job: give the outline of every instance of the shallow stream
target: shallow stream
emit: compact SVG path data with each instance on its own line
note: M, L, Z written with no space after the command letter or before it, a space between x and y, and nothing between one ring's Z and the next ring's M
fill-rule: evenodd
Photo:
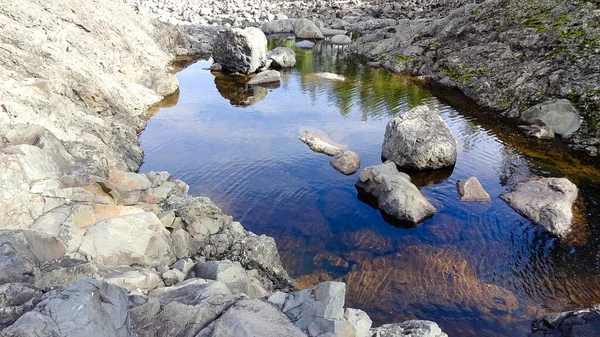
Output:
M340 48L323 42L312 51L297 50L297 67L283 73L280 87L248 88L243 77L230 77L208 71L211 61L198 61L178 73L180 92L176 105L162 109L151 118L141 140L146 159L141 171L166 170L190 185L192 194L207 196L250 231L275 237L286 269L304 289L324 280L341 280L347 282L347 306L366 310L377 325L414 318L435 320L450 336L527 336L533 317L600 302L600 167L590 159L564 150L562 142L524 139L513 124L472 106L457 93L427 87L416 80L362 65ZM358 199L354 183L359 173L346 177L329 166L330 157L313 152L297 138L306 130L318 130L360 155L363 167L381 163L381 146L387 122L395 115L422 104L437 108L458 142L458 162L453 169L410 175L439 213L415 228L399 228L387 223L378 211ZM497 197L515 183L534 176L569 177L581 190L576 206L577 220L573 234L562 241L548 234L515 212ZM475 175L493 199L488 203L460 203L455 182ZM346 76L345 82L319 80L314 72L332 72ZM270 48L293 41L270 40Z

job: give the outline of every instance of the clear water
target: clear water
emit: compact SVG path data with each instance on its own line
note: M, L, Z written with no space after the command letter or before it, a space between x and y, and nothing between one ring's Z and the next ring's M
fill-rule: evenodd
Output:
M311 51L297 50L298 67L284 73L280 88L247 88L244 77L229 77L207 71L210 61L198 61L178 74L181 89L176 106L162 109L151 118L141 140L146 156L142 171L167 170L190 185L192 194L208 196L249 230L275 237L285 266L301 287L310 287L319 281L340 280L347 282L346 305L368 311L376 325L415 318L435 320L451 336L527 336L531 319L547 313L600 302L600 231L598 199L600 188L600 171L594 160L563 151L560 143L525 139L514 132L514 125L478 110L454 93L427 88L412 79L361 65L340 48L323 43ZM379 212L358 199L354 184L358 175L344 176L329 166L330 157L313 152L297 138L303 130L319 130L360 155L363 167L379 164L385 126L392 116L424 103L438 109L458 142L458 160L454 169L410 175L439 213L415 228L397 228L385 222ZM547 234L512 210L497 197L515 183L532 176L567 176L580 187L575 232L565 240L559 240ZM456 190L456 180L476 176L492 197L489 203L460 203ZM321 81L310 74L323 71L346 75L346 82ZM271 47L291 41L270 41Z

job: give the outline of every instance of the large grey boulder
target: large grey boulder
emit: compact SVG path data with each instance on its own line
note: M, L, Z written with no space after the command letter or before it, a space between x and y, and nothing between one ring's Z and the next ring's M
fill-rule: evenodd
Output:
M559 99L536 105L521 113L520 119L525 122L541 126L545 126L549 134L545 138L551 138L554 133L561 135L566 138L570 137L574 133L581 127L582 120L578 112L573 106L569 100L563 99Z
M212 54L214 61L220 64L222 68L233 72L252 73L266 64L267 42L266 36L260 29L252 27L242 29L240 28L229 28L219 33L214 43Z
M255 299L248 299L239 301L229 308L213 325L202 332L201 336L212 336L216 337L225 336L248 337L258 336L265 337L276 337L280 336L293 337L305 337L306 335L297 327L283 313L270 303Z
M372 333L374 337L448 337L448 335L443 332L435 322L420 320L410 320L400 323L387 324L377 328L371 329Z
M335 35L330 38L330 42L333 44L338 45L347 45L352 43L352 41L350 37L346 35L338 34L340 35Z
M40 336L55 337L85 336L90 337L131 337L135 336L132 330L128 309L129 304L126 292L120 288L102 281L94 280L80 280L61 291L46 293L34 309L24 314L13 324L2 332L2 336L13 337L36 337Z
M267 58L272 60L271 67L279 69L284 68L290 68L295 66L296 62L296 56L295 52L291 49L286 47L277 47L267 53Z
M146 212L106 219L91 226L84 235L79 252L88 259L102 265L112 266L127 265L125 266L138 265L152 267L172 264L176 259L172 251L172 245L169 233L154 213Z
M23 283L9 283L0 286L0 331L14 323L20 316L34 308L36 299L42 295L41 291L31 285Z
M456 142L449 128L436 111L432 110L427 106L419 106L392 119L387 125L382 150L382 157L396 163L399 167L418 170L429 169L436 169L455 165L457 155Z
M269 22L264 22L259 28L266 34L274 34L293 33L295 29L295 19L284 19L282 20L276 20Z
M476 177L471 177L465 180L461 180L457 181L457 186L458 192L460 196L460 201L464 202L477 201L486 201L490 200L489 194L485 191Z
M534 223L542 226L548 231L558 236L564 236L570 232L573 219L572 208L578 194L577 186L565 178L542 178L537 180L533 180L521 183L516 186L513 191L501 195L500 198L507 202L511 207Z
M415 185L411 183L410 177L406 174L398 171L396 165L391 161L387 161L386 163L379 165L367 167L361 171L360 175L355 184L359 192L365 193L375 198L379 209L386 214L404 222L415 224L420 222L436 213L436 209L428 202Z
M226 260L224 261L210 261L197 263L193 268L194 276L200 278L220 281L227 285L233 294L249 294L249 281L245 269L241 266L239 262L233 262Z
M361 163L359 155L352 151L345 150L334 156L334 157L330 162L331 166L335 168L338 171L346 175L350 175L355 173L360 167Z
M280 81L281 76L279 72L275 70L267 70L259 73L253 76L247 83L249 85L255 85L271 83Z
M300 18L295 21L294 28L294 32L297 38L304 39L324 39L324 36L320 29L311 21L305 18Z

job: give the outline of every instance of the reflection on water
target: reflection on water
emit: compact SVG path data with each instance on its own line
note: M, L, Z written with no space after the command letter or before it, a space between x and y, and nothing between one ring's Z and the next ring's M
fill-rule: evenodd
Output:
M244 77L232 78L208 71L209 61L200 61L178 74L181 90L178 105L162 110L151 119L141 139L147 157L142 171L166 170L189 183L194 194L209 196L250 230L275 237L285 266L303 287L325 280L342 280L348 283L347 306L365 309L378 324L413 318L431 319L440 323L450 336L526 336L532 318L546 313L600 302L600 235L598 197L600 193L600 171L594 162L562 150L560 144L523 138L514 132L514 126L489 117L451 92L436 91L437 99L427 88L411 79L379 69L363 67L337 47L322 42L311 51L297 50L297 68L282 73L281 88L262 90L248 87ZM393 115L424 103L438 109L458 142L458 160L454 169L409 175L439 212L418 227L406 229L390 226L376 209L359 200L354 185L357 175L343 176L329 166L329 157L311 152L297 137L303 130L318 129L360 155L364 167L381 163L381 147L386 124ZM544 176L566 176L580 186L576 231L566 240L555 239L521 217L497 197L511 185L535 175ZM493 199L488 203L459 203L455 181L475 175ZM315 72L330 72L347 76L345 81L324 81L309 75ZM283 44L293 47L293 40L270 41L270 48ZM448 104L459 107L460 113Z

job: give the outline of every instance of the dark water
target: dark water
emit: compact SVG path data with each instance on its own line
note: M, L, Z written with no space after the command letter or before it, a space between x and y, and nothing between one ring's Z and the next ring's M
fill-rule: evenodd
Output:
M472 107L456 94L437 92L441 99L412 79L361 65L337 47L321 43L314 51L297 50L298 64L295 70L285 72L279 88L246 88L243 77L231 78L205 70L211 62L201 60L179 73L181 92L176 106L162 109L151 119L141 138L146 157L142 171L167 170L190 185L192 194L208 196L249 230L275 237L285 266L301 287L310 287L320 281L336 279L347 282L347 306L365 309L377 324L416 318L435 320L451 336L526 336L532 318L551 312L600 302L600 231L598 197L600 190L600 171L591 160L563 151L560 143L526 140L514 132L515 127ZM458 141L458 160L454 169L413 175L413 180L439 212L416 228L397 228L385 222L379 212L358 199L354 184L358 175L344 176L329 166L330 157L312 152L298 138L301 131L317 129L360 155L364 167L381 163L380 152L386 124L394 115L421 104L437 107ZM532 176L566 176L580 186L576 231L562 242L545 233L508 207L498 196L513 184ZM459 203L454 182L475 175L493 199L485 203ZM321 70L347 76L344 82L322 81L310 75Z

